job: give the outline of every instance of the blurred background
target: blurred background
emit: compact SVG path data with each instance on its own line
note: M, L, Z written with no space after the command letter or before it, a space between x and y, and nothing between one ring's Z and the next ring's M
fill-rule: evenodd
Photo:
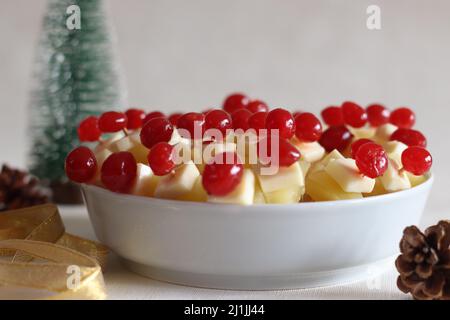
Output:
M434 172L436 179L429 207L441 217L450 217L447 192L450 188L449 148L450 86L450 2L446 0L371 0L321 1L275 0L180 1L170 0L106 0L110 19L114 27L118 56L127 85L129 105L149 109L156 109L164 111L202 110L220 105L225 95L234 91L242 91L253 97L265 100L269 105L318 112L326 106L352 100L364 105L374 102L380 102L391 108L407 105L417 111L417 127L427 135L430 148L434 157ZM27 107L31 82L31 70L46 0L0 0L0 161L24 167L27 161ZM381 8L381 30L368 30L366 26L366 8L373 3Z

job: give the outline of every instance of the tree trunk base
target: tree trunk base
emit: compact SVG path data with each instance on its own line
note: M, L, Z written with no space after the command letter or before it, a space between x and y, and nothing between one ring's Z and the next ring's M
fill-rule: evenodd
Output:
M52 192L52 201L58 204L82 204L83 200L81 192L79 186L71 182L66 182L54 181L50 183L50 187Z

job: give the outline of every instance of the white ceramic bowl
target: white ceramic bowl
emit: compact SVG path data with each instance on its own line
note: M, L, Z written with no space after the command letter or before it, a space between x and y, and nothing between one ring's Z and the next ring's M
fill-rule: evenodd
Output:
M194 286L233 289L268 289L297 288L328 285L363 279L383 270L383 266L391 263L398 252L398 243L406 226L418 223L434 178L430 177L425 183L408 190L364 199L282 205L257 205L249 206L186 202L117 194L95 186L81 185L91 220L98 238L120 256L127 267L136 272L155 279Z

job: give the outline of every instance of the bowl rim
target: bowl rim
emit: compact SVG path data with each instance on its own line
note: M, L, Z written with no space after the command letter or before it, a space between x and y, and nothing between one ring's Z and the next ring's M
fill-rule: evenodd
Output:
M327 207L339 205L355 205L385 200L393 200L400 197L407 196L412 193L420 192L431 187L434 180L434 175L431 173L426 174L427 180L420 184L409 189L374 196L355 199L350 199L312 202L303 202L287 204L255 204L247 205L223 203L200 202L188 201L184 200L166 199L128 194L117 193L96 185L82 183L80 185L84 193L87 190L91 190L102 193L109 196L113 195L122 199L132 201L138 201L150 204L153 203L178 206L183 205L199 207L197 206L209 206L216 207L218 206L232 208L275 208L302 208L302 209Z

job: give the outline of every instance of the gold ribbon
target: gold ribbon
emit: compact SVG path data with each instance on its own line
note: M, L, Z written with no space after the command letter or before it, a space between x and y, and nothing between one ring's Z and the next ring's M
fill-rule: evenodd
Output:
M51 299L105 299L106 295L102 272L105 267L108 248L96 242L65 233L65 228L56 206L52 204L47 204L17 210L13 210L0 213L0 296L17 291L25 288L40 298Z

